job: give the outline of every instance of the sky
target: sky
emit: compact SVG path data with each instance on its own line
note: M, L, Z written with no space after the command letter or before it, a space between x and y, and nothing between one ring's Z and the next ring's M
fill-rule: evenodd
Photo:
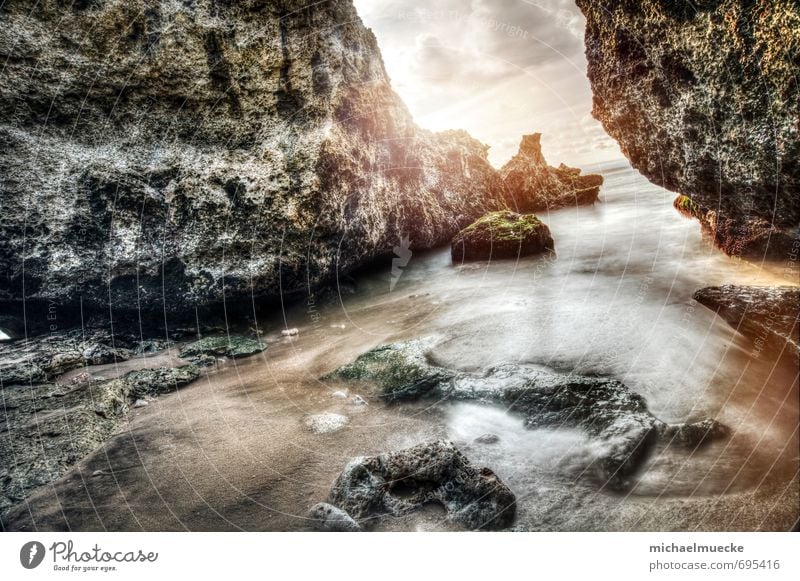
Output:
M619 148L591 115L591 91L587 77L583 43L584 18L572 0L354 0L363 21L376 35L393 88L403 99L419 125L434 130L463 129L490 146L489 158L498 168L516 153L523 134L541 132L544 155L552 166L562 162L581 168L622 158Z

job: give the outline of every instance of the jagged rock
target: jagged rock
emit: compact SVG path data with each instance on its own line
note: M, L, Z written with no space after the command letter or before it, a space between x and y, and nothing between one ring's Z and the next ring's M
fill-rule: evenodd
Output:
M110 380L94 381L75 386L66 386L51 384L9 386L3 390L4 410L4 422L0 430L0 515L24 498L33 489L56 480L84 457L97 448L115 432L132 405L141 400L172 391L189 383L199 376L199 369L192 364L183 367L140 370L131 372L120 378Z
M518 214L508 211L501 211L488 214L460 231L451 241L451 256L454 263L470 261L512 258L548 252L554 250L554 243L548 227L532 214Z
M415 248L429 248L447 242L457 231L456 216L473 218L506 206L502 181L487 159L487 147L460 130L436 133L420 129L390 85L374 35L361 22L350 0L311 3L299 0L223 2L212 1L116 0L35 4L14 0L3 3L0 25L0 48L5 64L0 80L0 241L0 298L21 301L24 282L26 302L46 301L101 309L182 312L221 301L305 291L388 253L403 235L411 237Z
M267 348L265 344L258 340L245 337L232 335L232 336L225 335L217 337L207 337L186 345L180 350L179 355L181 358L190 359L211 355L211 356L239 358L249 356L263 351Z
M576 0L586 18L586 51L589 77L594 95L593 114L617 142L634 167L655 183L689 197L699 211L697 215L724 252L751 258L786 258L799 234L800 208L796 194L800 189L800 140L797 135L800 101L796 73L800 50L800 9L796 0L724 0L701 2L650 0L632 2L625 0Z
M580 168L572 168L562 164L557 168L548 165L541 151L541 133L523 136L518 153L500 169L500 173L513 200L512 207L518 212L538 212L579 205L591 204L597 201L601 185L604 181L601 175L594 174L582 175Z
M310 508L310 517L313 521L314 526L320 530L331 532L360 532L361 528L355 520L344 511L327 503L319 503Z
M330 503L342 509L363 525L384 515L404 516L430 502L441 503L447 514L447 519L470 529L498 530L510 526L515 516L516 498L509 488L488 468L476 469L451 442L439 441L423 444L401 451L385 453L375 457L359 457L350 461L335 482L330 494Z
M650 413L643 398L615 379L554 374L522 365L510 364L499 365L478 373L456 371L431 364L425 353L433 345L429 340L412 340L378 347L358 357L354 362L339 369L324 378L329 380L362 381L374 386L377 396L389 402L411 401L425 397L438 400L471 400L499 404L523 417L526 427L577 427L586 430L603 445L598 466L606 483L611 487L622 488L629 486L631 479L658 439L668 429L684 429L683 425L667 426ZM724 435L718 430L711 430L710 437Z
M800 357L800 288L787 286L781 287L763 287L724 285L716 287L708 287L698 290L694 296L695 300L714 311L730 325L746 336L753 340L754 351L760 352L765 349L780 351L785 349Z

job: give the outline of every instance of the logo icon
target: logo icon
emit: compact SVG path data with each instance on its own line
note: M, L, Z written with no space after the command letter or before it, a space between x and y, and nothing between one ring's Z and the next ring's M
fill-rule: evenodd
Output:
M40 565L45 556L45 548L43 544L37 541L32 541L24 544L20 551L20 561L23 567L27 569L33 569Z
M394 246L393 251L395 256L392 260L392 264L390 286L390 292L392 291L402 275L403 269L409 262L413 254L410 248L411 243L409 235L404 235L399 239L400 245L398 246Z

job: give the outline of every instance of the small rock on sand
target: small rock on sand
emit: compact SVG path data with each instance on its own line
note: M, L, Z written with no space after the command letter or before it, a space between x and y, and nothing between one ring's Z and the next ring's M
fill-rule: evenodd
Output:
M335 432L343 428L349 423L349 419L345 416L339 414L329 413L323 413L308 417L305 422L306 427L316 434L323 434Z
M334 532L359 532L361 529L357 522L346 512L328 503L318 503L311 508L309 516L313 519L315 528L323 531Z

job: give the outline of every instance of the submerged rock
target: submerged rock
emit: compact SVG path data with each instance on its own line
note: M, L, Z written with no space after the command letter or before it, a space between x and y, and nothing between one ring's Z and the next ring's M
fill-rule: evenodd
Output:
M553 210L565 207L591 204L597 201L603 177L597 174L581 175L580 168L572 168L562 164L557 168L548 165L541 151L541 133L523 136L519 151L500 171L513 201L511 206L519 212L535 212Z
M753 341L755 353L766 349L777 352L785 349L800 357L800 288L787 286L779 287L763 287L728 285L709 287L698 290L694 296L695 300L714 311L730 325Z
M501 211L488 214L462 230L451 240L451 256L454 263L469 261L513 258L553 251L554 244L549 228L533 214L518 214L508 211Z
M682 429L684 425L667 426L650 413L643 398L617 380L605 378L554 374L522 365L508 364L495 366L479 373L457 371L430 364L425 352L433 345L427 340L415 340L378 347L362 355L352 363L330 374L326 379L368 382L375 387L377 397L392 402L430 398L444 400L472 400L498 404L522 416L527 427L577 427L585 430L603 444L599 467L607 484L619 488L628 486L629 482L660 436L668 430ZM710 430L709 437L722 436L719 430Z
M233 335L226 335L215 337L207 337L186 345L180 350L179 354L180 358L191 359L206 355L235 358L246 357L263 351L267 348L265 344L258 340L246 337Z
M656 184L689 197L699 209L695 214L725 253L751 258L786 258L799 234L800 210L796 195L800 188L800 140L797 135L800 101L796 75L800 43L800 8L796 0L719 0L714 2L595 0L576 0L586 18L585 42L589 77L594 95L593 114L616 141L633 166Z
M343 510L364 526L369 520L387 515L400 517L419 509L426 503L435 502L444 506L448 520L471 530L494 530L506 528L513 522L516 509L516 498L509 488L488 468L476 468L451 442L438 441L422 444L402 451L390 452L371 457L359 457L350 461L335 482L330 494L330 503Z
M320 530L330 532L360 532L361 528L355 520L346 512L328 503L318 503L311 508L309 515L313 522L314 527Z
M34 386L22 385L7 387L3 390L4 420L0 433L0 516L34 489L56 480L84 457L102 445L118 428L131 406L160 394L171 392L199 377L199 369L192 364L177 368L150 369L130 372L121 378L91 382L76 386L65 386L46 383Z

